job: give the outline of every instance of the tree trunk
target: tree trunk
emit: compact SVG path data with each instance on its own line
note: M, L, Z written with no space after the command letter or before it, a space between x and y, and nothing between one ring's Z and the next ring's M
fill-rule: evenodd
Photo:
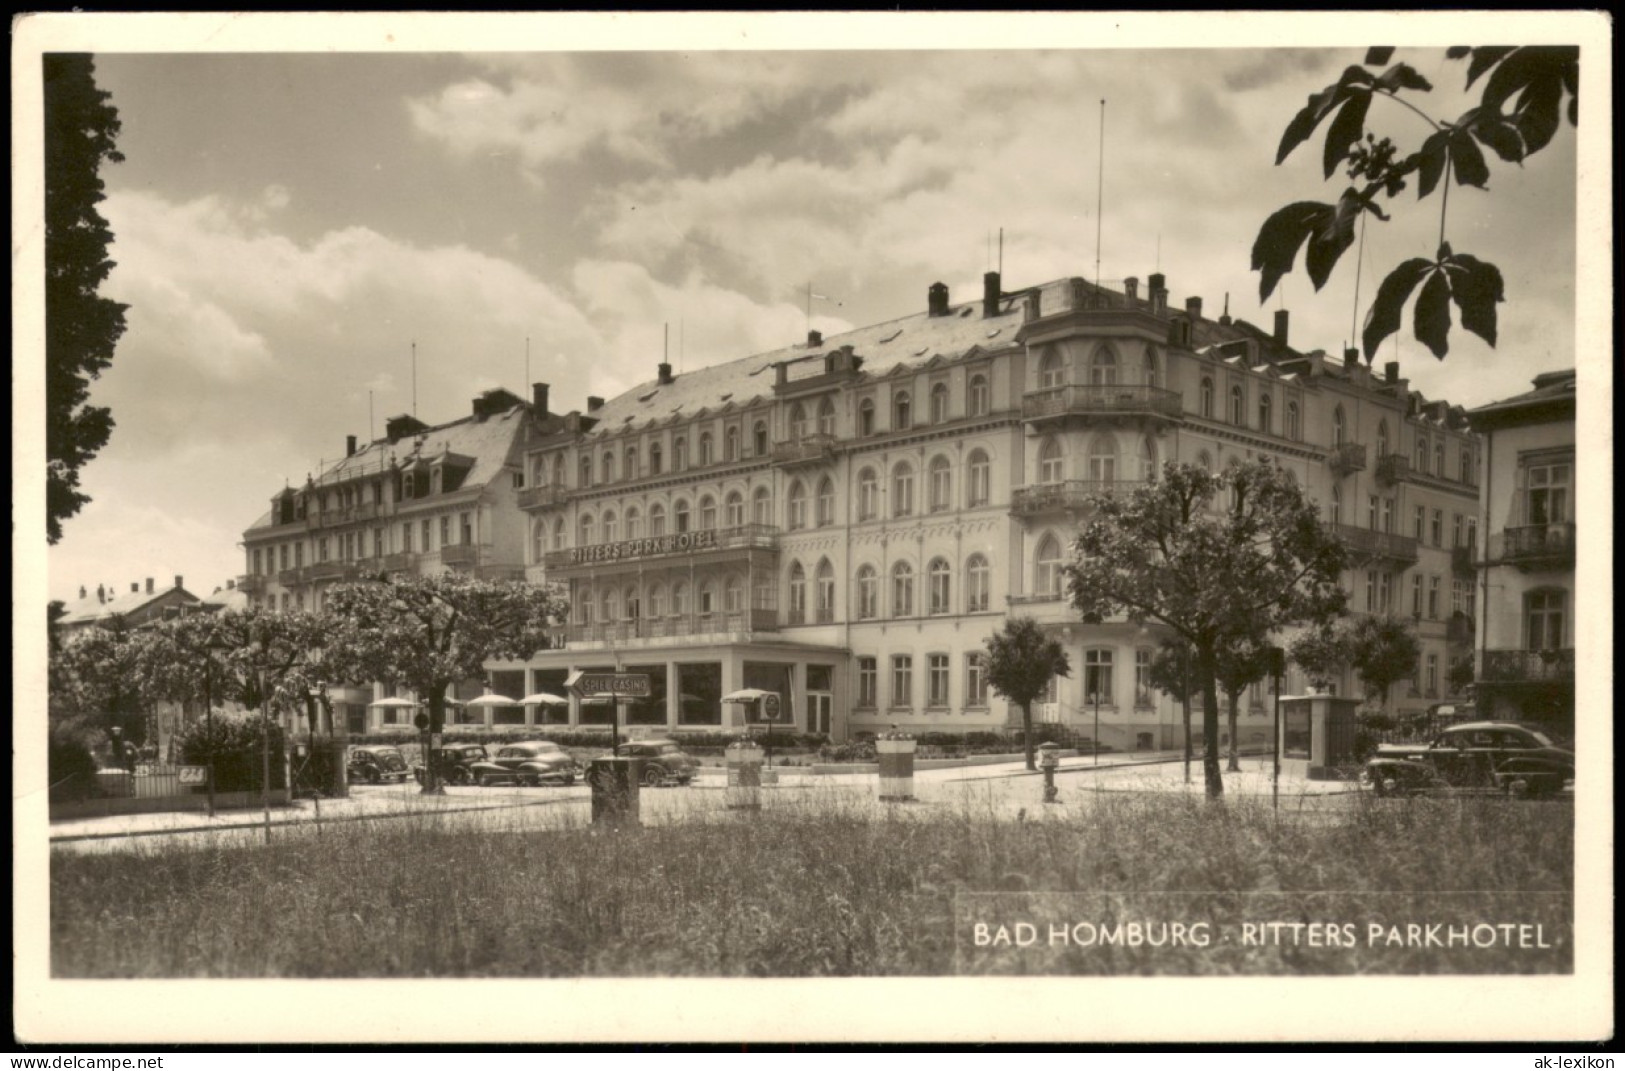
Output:
M1025 763L1028 771L1037 771L1033 739L1033 726L1029 701L1022 704Z
M444 725L445 698L448 685L440 683L429 690L429 729L421 757L424 768L424 775L421 795L445 795L444 787L439 784L434 766L432 751L435 740L443 734Z
M1188 690L1182 699L1182 705L1184 736L1184 780L1187 785L1191 782L1191 765L1193 757L1193 742L1191 733L1192 723L1192 703Z
M1219 708L1214 668L1216 659L1210 646L1199 651L1199 663L1201 684L1203 693L1203 717L1204 749L1203 764L1206 795L1213 800L1220 800L1223 795L1223 785L1219 754Z
M1227 695L1229 702L1228 719L1229 739L1227 772L1240 772L1238 741L1238 706L1240 692Z

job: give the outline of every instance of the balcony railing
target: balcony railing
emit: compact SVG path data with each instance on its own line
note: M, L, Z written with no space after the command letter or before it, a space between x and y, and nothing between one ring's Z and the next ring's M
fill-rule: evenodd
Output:
M1144 481L1065 480L1055 483L1034 485L1016 489L1012 495L1010 511L1013 515L1027 517L1062 511L1080 511L1091 508L1093 495L1122 495L1145 485Z
M1041 592L1039 593L1016 594L1007 596L1008 605L1015 606L1061 602L1067 597L1063 592Z
M746 611L701 613L592 624L571 624L562 630L563 638L570 644L603 644L736 635L778 631L778 611L774 609L753 609Z
M481 550L489 550L489 544L482 544L462 543L442 547L440 553L442 563L449 566L475 565L479 563L482 557Z
M1481 680L1487 682L1520 683L1572 682L1574 678L1575 653L1573 648L1540 651L1520 650L1490 650L1484 652Z
M777 550L780 530L774 525L748 524L728 528L699 531L547 552L543 563L549 570L576 567L608 567L624 562L629 564L656 559L681 558L718 551L739 550Z
M306 582L329 581L351 581L360 578L362 568L358 563L339 561L315 563L303 570Z
M1178 392L1148 385L1074 384L1028 392L1024 395L1022 411L1024 420L1045 420L1068 416L1148 416L1163 419L1179 419L1183 408L1182 397Z
M840 440L833 434L812 434L793 440L773 444L771 454L773 462L778 465L793 466L824 463L832 460L841 450Z
M1574 560L1576 537L1575 525L1570 523L1509 527L1501 533L1492 535L1488 545L1488 561L1492 563L1501 562L1523 566L1572 564Z
M1418 560L1417 542L1414 538L1393 533L1376 531L1351 525L1339 524L1334 526L1335 533L1355 559L1380 559L1403 563L1414 563Z
M1377 458L1375 472L1378 481L1386 485L1391 485L1404 481L1409 477L1411 470L1409 458L1402 454L1390 453Z
M1327 458L1327 464L1338 477L1366 469L1366 448L1363 444L1353 443L1344 443L1330 449Z
M304 569L300 567L283 569L277 573L278 583L284 587L291 587L299 585L304 579Z
M386 572L396 572L415 571L419 557L417 553L407 551L394 553L384 556L380 562L380 570Z
M521 489L517 496L517 504L520 509L540 509L560 507L567 502L572 492L567 488L551 485L543 485Z
M238 578L236 587L240 590L250 595L257 595L264 593L267 583L267 577L262 574L247 574Z
M351 523L362 522L376 519L383 511L378 503L363 503L351 507L310 512L306 518L306 527L313 531L336 527Z

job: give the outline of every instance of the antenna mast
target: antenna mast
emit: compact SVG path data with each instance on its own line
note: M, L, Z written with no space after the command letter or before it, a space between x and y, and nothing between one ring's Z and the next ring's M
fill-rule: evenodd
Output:
M1003 272L1003 251L1004 245L1002 225L999 229L998 248L998 270L1002 280Z
M1100 288L1101 264L1101 231L1103 204L1103 173L1104 129L1106 100L1101 98L1100 109L1099 153L1097 184L1097 230L1095 287L1098 294Z
M527 335L525 339L525 375L523 383L523 387L528 390L530 383L530 337Z
M414 418L416 417L417 403L417 373L416 350L415 339L411 344L412 366L412 414Z

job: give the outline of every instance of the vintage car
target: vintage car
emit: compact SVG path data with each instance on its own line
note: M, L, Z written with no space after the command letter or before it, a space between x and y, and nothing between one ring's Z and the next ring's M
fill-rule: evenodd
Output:
M652 787L669 784L689 784L697 774L699 765L696 759L681 750L677 743L671 740L657 739L626 742L621 745L619 753L621 757L641 759L643 763L641 778L642 784Z
M472 780L479 785L506 783L530 786L545 784L572 785L581 774L580 765L558 744L551 741L531 741L501 746L490 759L474 762L467 768Z
M474 764L489 761L490 756L485 745L478 743L455 743L431 750L431 763L438 784L465 785L474 783L475 779L471 769ZM413 769L419 783L425 782L426 771L423 766L419 765Z
M1493 790L1530 798L1559 795L1574 778L1574 752L1558 747L1544 731L1515 723L1478 721L1449 726L1426 743L1382 745L1365 766L1362 776L1378 796L1429 794L1436 791Z
M347 758L347 775L349 781L375 784L385 781L404 781L413 775L399 748L391 746L352 747Z

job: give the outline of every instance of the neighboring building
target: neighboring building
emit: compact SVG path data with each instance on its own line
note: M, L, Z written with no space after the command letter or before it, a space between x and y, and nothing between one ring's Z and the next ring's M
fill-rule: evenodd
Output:
M1425 651L1410 689L1395 688L1398 709L1419 711L1443 696L1450 658L1471 650L1472 583L1463 582L1477 523L1479 444L1460 409L1413 394L1392 363L1376 377L1348 350L1341 361L1289 347L1287 313L1278 312L1271 333L1225 316L1205 320L1198 297L1173 308L1161 274L1108 291L1071 278L1011 293L989 272L980 301L956 305L938 282L921 314L678 375L663 363L655 380L552 422L529 443L517 506L529 515L528 576L567 584L572 615L560 648L489 668L497 691L562 693L568 671L614 669L651 674L655 695L628 708L631 725L698 729L742 726L745 710L719 698L746 686L780 693L791 726L840 738L893 726L918 731L1002 730L1021 716L987 688L983 643L1012 614L1032 615L1063 641L1073 667L1034 714L1090 736L1098 712L1101 740L1120 750L1179 744L1178 707L1144 683L1159 633L1118 621L1086 626L1064 600L1061 568L1091 492L1132 489L1170 458L1217 469L1238 459L1273 458L1318 499L1357 556L1347 579L1354 612L1414 617ZM1264 685L1243 698L1243 743L1267 742L1271 707ZM523 715L546 724L603 724L608 710L576 702Z
M470 416L432 427L404 414L388 420L385 437L358 447L354 435L347 440L346 456L297 489L285 488L271 499L271 510L243 533L247 572L235 585L256 607L321 610L332 586L388 573L427 574L456 568L490 580L524 578L526 522L515 500L522 481L521 459L528 433L551 426L533 419L533 406L507 391L493 388L473 400ZM333 689L335 717L343 716L351 732L362 732L398 718L396 711L369 709L370 702L387 694L377 685ZM537 395L545 413L544 388Z
M200 600L184 588L182 576L175 576L173 587L161 590L156 589L154 579L147 578L144 585L133 581L128 592L119 592L107 585L99 585L93 593L81 585L78 598L64 603L64 611L56 622L59 635L65 638L84 629L111 624L114 618L120 618L127 627L139 627L161 620L165 617L197 605Z
M1470 414L1475 429L1486 435L1485 549L1478 562L1485 610L1479 636L1475 699L1480 716L1546 722L1563 735L1571 737L1574 729L1576 488L1576 373L1573 369L1537 375L1531 391L1475 410Z

